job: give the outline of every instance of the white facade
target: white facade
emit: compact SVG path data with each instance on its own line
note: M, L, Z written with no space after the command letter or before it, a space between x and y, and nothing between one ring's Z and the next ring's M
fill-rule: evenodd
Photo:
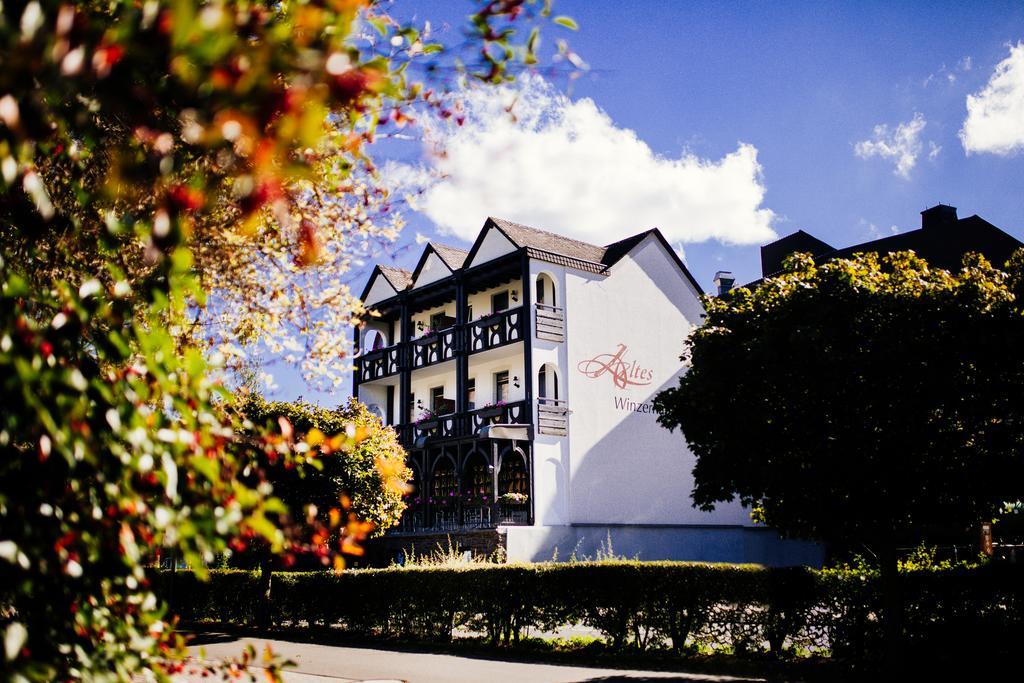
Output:
M418 481L426 494L445 490L432 487L430 468L445 451L466 483L459 484L459 494L469 487L479 452L500 470L505 461L498 452L514 446L528 458L530 519L504 525L491 518L504 538L510 560L544 560L594 554L611 539L614 552L647 559L753 562L771 564L820 563L820 549L809 544L782 541L772 531L756 527L740 504L720 505L712 512L698 511L692 504L694 458L681 435L659 426L651 403L658 392L675 385L684 369L679 359L685 338L702 319L701 291L657 230L605 248L583 245L501 221L489 220L461 269L449 273L472 314L458 317L458 299L416 302L425 267L402 300L413 340L439 311L460 322L453 357L416 368L410 351L407 383L413 398L408 417L397 407L387 415L394 424L409 423L438 391L454 402L459 396L459 363L465 364L465 383L473 389L450 419L455 426L463 413L462 431L445 432L444 422L432 433L404 426L418 464ZM504 302L504 292L510 294L509 309L522 308L521 338L484 349L472 349L472 340L481 328L477 318L490 313L495 293ZM472 414L497 400L495 381L507 372L506 404L527 401L524 415L502 414L500 424L527 423L493 437ZM364 402L387 403L387 385L400 396L400 373L358 382L357 394ZM478 514L469 502L458 511L427 512L423 527L478 523ZM519 271L490 284L483 275L489 262ZM548 327L552 315L565 318L560 330ZM444 284L444 277L430 280L437 287ZM510 433L527 441L506 441Z

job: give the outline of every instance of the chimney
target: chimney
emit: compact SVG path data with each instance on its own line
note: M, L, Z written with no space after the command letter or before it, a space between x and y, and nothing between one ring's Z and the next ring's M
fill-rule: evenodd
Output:
M718 271L715 275L713 282L717 289L718 296L722 296L732 289L735 281L735 278L731 272L727 271Z
M948 227L956 224L958 220L956 207L946 205L942 204L938 204L921 212L922 220L922 228L926 230L935 228Z

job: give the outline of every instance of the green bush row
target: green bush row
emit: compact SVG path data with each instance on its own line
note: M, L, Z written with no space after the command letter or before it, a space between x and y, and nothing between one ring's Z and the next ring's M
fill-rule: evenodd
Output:
M599 630L609 647L692 649L780 653L786 650L857 659L881 651L881 605L878 576L861 572L820 572L803 568L772 569L748 566L677 563L604 562L520 565L471 565L464 568L437 567L348 571L344 573L274 573L268 606L256 572L214 570L209 581L201 581L189 572L162 572L159 581L182 620L256 625L261 616L276 625L337 627L362 635L449 641L457 629L481 634L494 643L516 642L526 634L580 624ZM1024 571L1013 566L988 565L979 567L904 572L899 588L904 606L904 647L924 653L979 651L989 654L1014 652L1024 630Z

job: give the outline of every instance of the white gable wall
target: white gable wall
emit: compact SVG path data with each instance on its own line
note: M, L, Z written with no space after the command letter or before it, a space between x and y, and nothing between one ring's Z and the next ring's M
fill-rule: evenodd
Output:
M418 275L417 279L413 284L413 288L417 288L444 278L450 276L452 272L448 267L435 252L431 251Z
M670 432L658 425L651 401L659 391L677 384L683 342L693 327L700 324L703 310L690 282L679 270L669 252L651 235L614 266L607 277L573 273L566 278L568 400L570 409L570 516L573 523L606 524L751 524L748 513L738 504L723 505L711 514L693 509L691 502L693 458L680 432ZM618 385L612 372L598 372L603 363L620 372ZM581 369L580 361L597 359ZM598 376L586 376L586 368Z
M466 263L465 267L472 265L478 265L512 252L516 250L516 246L511 242L496 228L490 227L487 232L479 248L474 256L472 263Z
M382 274L378 272L363 304L368 307L396 295L396 291Z

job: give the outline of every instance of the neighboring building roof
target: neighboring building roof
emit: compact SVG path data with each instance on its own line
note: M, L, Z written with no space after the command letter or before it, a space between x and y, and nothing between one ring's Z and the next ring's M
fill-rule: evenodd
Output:
M971 252L980 253L998 267L1002 267L1016 249L1023 247L1024 243L976 215L958 220L955 207L940 204L922 212L922 228L855 245L836 249L802 231L783 238L761 248L762 258L762 277L768 277L780 272L782 260L788 255L798 251L811 252L817 262L849 257L858 253L876 252L881 254L911 250L934 266L949 270L959 270L964 255ZM764 258L767 252L771 258Z
M382 274L396 291L401 291L407 288L412 282L412 273L406 269L378 264L377 266Z
M467 257L469 252L460 248L434 242L430 242L430 244L438 255L446 264L453 271L461 268Z
M815 256L835 251L835 248L802 230L798 231L760 248L761 266L763 276L781 271L783 262L786 257L797 252L811 253Z

